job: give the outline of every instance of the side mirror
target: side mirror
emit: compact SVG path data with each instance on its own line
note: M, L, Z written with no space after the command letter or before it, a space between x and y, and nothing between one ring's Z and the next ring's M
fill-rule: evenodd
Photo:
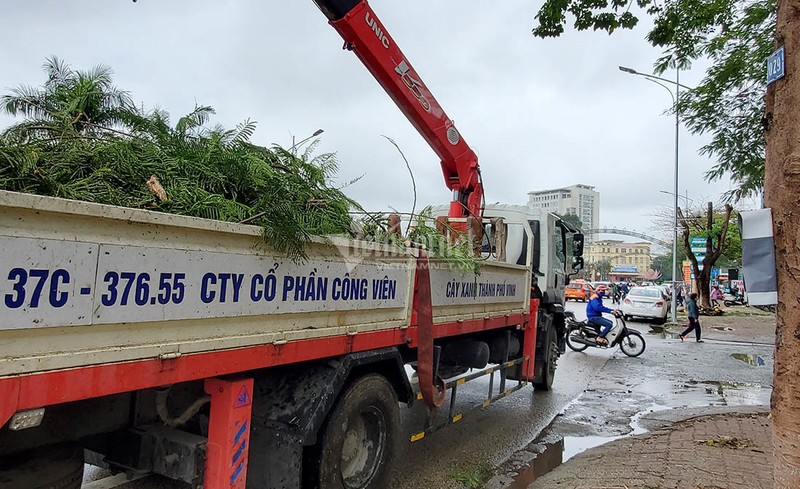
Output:
M573 240L572 244L573 250L573 256L578 257L582 257L584 250L584 234L577 233L572 236Z
M576 272L583 270L584 266L584 259L580 256L575 256L573 257L572 266L573 270Z

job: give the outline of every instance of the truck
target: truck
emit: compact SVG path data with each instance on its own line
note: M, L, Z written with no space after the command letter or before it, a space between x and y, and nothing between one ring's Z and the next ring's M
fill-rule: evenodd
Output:
M322 12L441 158L446 185L454 193L445 218L454 231L475 237L485 258L478 275L455 267L450 261L429 256L424 248L404 248L345 237L321 237L308 245L306 261L293 261L266 246L259 227L0 190L0 462L0 489L79 488L85 462L126 474L157 473L197 488L385 488L398 442L417 442L468 415L455 401L458 385L488 376L489 391L479 410L529 385L549 390L564 341L563 292L571 268L580 269L583 237L553 215L529 216L484 206L477 159L365 0L316 0ZM435 415L408 435L400 431L399 408L422 401ZM405 366L415 369L417 381L413 387Z

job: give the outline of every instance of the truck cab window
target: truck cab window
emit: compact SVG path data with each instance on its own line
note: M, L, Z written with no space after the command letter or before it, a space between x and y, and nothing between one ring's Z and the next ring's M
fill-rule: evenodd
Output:
M565 270L566 256L566 243L564 231L563 227L556 225L558 226L554 226L554 231L553 242L557 268L560 270Z

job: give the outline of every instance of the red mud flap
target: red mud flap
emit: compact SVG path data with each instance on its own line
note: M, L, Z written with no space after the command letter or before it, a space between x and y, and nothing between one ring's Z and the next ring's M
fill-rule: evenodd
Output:
M434 343L430 278L428 257L423 250L419 250L419 256L417 260L416 279L416 292L415 296L418 333L418 364L417 369L420 389L425 404L432 409L443 405L446 391L443 380L434 373Z
M522 355L527 357L531 360L523 364L522 380L529 381L533 381L535 376L536 342L537 337L538 315L538 311L540 303L540 299L530 299L530 314L528 323L524 327L523 348Z
M211 406L204 483L204 489L244 489L246 482L252 402L253 379L226 380L220 379L206 379L205 384L205 392L211 395Z

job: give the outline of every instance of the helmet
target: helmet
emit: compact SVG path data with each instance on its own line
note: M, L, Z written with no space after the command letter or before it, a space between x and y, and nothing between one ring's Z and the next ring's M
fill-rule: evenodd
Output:
M601 297L607 293L608 289L608 287L604 285L600 285L596 287L595 292Z

